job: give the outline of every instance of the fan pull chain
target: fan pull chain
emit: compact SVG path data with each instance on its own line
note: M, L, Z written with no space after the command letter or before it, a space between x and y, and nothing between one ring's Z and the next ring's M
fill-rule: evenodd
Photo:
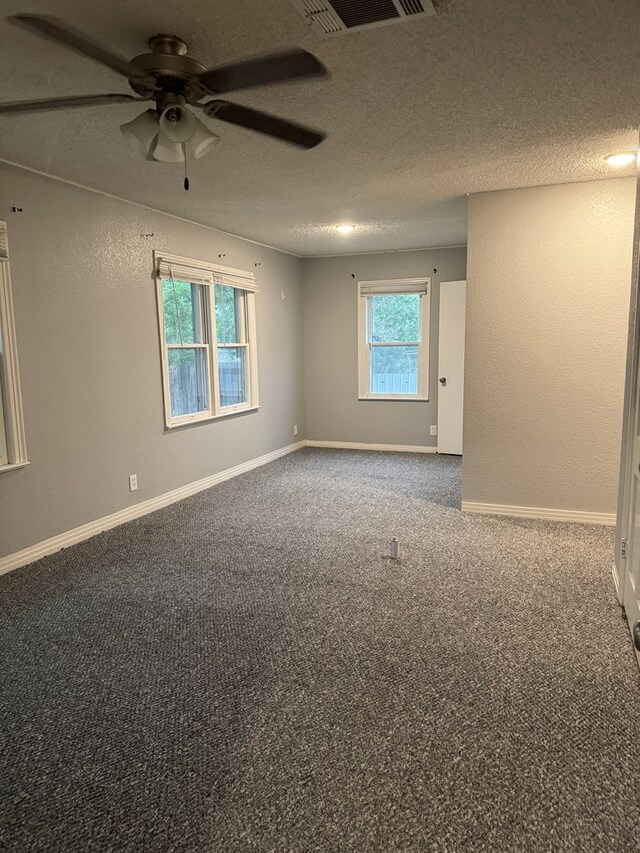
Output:
M182 143L183 150L184 156L185 169L184 186L185 191L189 191L190 184L188 175L187 160L187 147L186 143Z

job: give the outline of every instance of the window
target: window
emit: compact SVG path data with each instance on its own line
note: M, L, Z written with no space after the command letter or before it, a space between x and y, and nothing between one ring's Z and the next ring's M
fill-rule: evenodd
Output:
M0 471L21 467L28 464L25 439L17 353L9 263L7 228L6 222L0 220Z
M258 399L255 321L255 293L257 289L251 274L184 258L164 255L156 257L157 292L162 355L166 426L170 427L258 408Z
M415 279L360 282L358 299L359 367L359 399L428 400L429 313L430 279Z

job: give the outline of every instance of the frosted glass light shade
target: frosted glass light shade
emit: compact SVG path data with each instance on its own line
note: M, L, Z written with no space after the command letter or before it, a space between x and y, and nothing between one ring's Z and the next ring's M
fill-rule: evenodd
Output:
M156 144L152 154L153 159L158 161L170 163L183 163L185 158L182 144L167 140L164 134L160 133Z
M154 110L147 110L131 121L120 126L120 130L124 138L132 144L142 153L147 155L159 131L158 120L157 115Z
M170 105L163 110L160 116L159 123L160 134L166 138L166 140L172 143L186 143L191 139L194 133L197 119L189 110L180 106Z
M206 154L209 150L220 142L220 137L208 129L206 125L198 119L194 117L195 125L195 130L188 144L189 150L194 159L198 159Z

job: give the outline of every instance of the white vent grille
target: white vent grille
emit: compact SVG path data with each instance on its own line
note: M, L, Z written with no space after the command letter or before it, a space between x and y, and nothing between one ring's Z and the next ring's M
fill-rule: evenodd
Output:
M292 0L293 4L303 16L309 25L322 37L338 35L346 32L435 15L436 11L432 0Z
M5 221L0 220L0 260L9 260L8 246L7 225Z
M330 35L338 33L345 29L344 24L328 3L323 0L300 0L297 2L294 0L294 4L302 13L305 18L310 25L324 35Z
M402 8L406 15L412 15L419 14L425 11L424 7L421 0L400 0L400 4Z

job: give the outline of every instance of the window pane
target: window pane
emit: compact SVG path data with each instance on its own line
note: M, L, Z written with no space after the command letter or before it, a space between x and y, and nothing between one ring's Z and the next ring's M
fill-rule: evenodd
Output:
M221 407L241 404L248 400L247 392L246 347L218 347L218 366L220 390L220 403Z
M209 408L208 395L208 375L207 348L185 349L170 349L168 352L171 407L171 417L177 417L204 411Z
M370 393L379 394L406 395L416 395L418 391L418 346L372 346L371 355Z
M372 342L415 341L420 340L420 294L396 294L394 295L378 295L369 297L371 308L371 329L370 333Z
M243 328L244 294L240 289L225 285L215 285L216 334L218 343L245 343Z
M202 286L183 281L162 279L165 338L167 343L179 344L184 343L202 343L201 324L201 296Z

